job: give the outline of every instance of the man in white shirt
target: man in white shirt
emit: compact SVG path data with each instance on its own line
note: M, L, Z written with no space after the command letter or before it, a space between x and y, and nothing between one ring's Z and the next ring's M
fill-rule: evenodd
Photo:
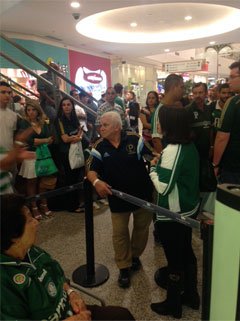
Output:
M0 81L0 146L6 150L6 151L10 151L12 149L13 145L13 136L17 126L17 114L8 108L7 107L12 98L12 90L10 86L7 82L3 81Z

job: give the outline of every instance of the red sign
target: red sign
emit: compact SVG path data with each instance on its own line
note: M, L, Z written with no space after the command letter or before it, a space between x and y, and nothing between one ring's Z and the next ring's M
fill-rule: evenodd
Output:
M70 77L71 81L75 82L78 86L82 88L89 93L91 93L95 98L99 100L101 98L101 94L106 91L107 87L111 85L111 63L110 59L100 57L78 52L77 51L69 50L69 61Z

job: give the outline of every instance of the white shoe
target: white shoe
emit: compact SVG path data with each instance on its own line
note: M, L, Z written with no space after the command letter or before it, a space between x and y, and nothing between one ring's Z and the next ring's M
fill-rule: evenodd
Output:
M105 199L100 199L99 202L104 205L109 205L108 201Z
M97 203L98 202L93 202L93 208L97 210L101 208L100 207Z

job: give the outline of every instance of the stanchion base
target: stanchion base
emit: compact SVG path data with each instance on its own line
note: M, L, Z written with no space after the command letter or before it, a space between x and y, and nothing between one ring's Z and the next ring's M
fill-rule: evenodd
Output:
M87 288L95 287L100 285L104 283L108 280L109 276L109 270L103 265L95 263L95 275L91 276L87 276L87 265L83 265L78 268L73 272L72 277L73 282Z

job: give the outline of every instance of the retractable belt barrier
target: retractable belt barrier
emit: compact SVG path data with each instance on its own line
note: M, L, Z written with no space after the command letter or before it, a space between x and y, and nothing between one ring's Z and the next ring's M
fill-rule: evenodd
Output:
M52 197L66 193L72 192L73 190L80 189L80 188L83 189L83 182L82 182L67 186L61 188L35 195L27 197L26 199L27 201L38 200L44 198L48 198Z
M153 212L158 213L174 220L178 222L188 226L192 228L200 229L201 225L199 221L192 219L189 217L185 217L180 215L180 214L172 212L171 211L156 205L147 201L145 201L136 197L120 191L113 189L111 189L113 195L140 207Z

